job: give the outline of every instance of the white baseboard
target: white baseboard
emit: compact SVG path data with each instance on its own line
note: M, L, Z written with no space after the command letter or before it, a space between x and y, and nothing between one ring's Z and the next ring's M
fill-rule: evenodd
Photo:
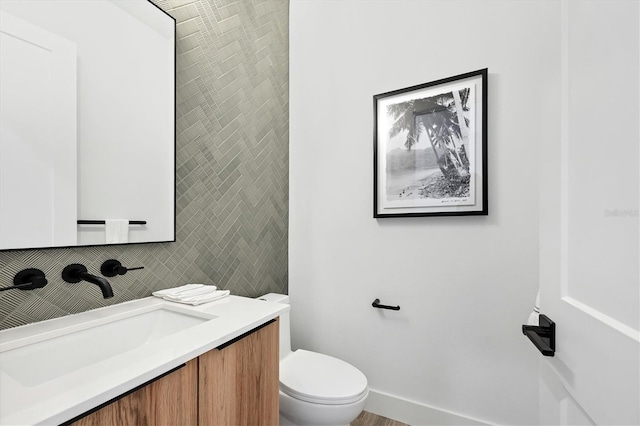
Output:
M489 423L417 402L409 400L382 392L371 389L366 403L365 410L372 413L414 426L430 426L435 425L442 426L479 425L486 426L491 424Z

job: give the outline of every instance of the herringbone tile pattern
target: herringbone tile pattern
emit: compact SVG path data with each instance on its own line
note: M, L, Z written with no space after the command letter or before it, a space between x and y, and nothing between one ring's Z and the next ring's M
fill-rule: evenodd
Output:
M0 252L0 286L10 285L16 272L29 267L43 269L50 283L44 288L30 291L14 290L0 293L0 330L147 296L153 291L192 282L213 283L235 294L254 297L265 292L287 292L288 177L288 0L154 0L156 4L177 19L177 142L176 179L177 241L172 243ZM83 263L93 273L98 273L101 263L108 258L120 259L125 266L144 266L145 269L109 279L115 294L113 299L104 300L97 286L86 283L70 284L63 282L60 276L63 267L70 263Z

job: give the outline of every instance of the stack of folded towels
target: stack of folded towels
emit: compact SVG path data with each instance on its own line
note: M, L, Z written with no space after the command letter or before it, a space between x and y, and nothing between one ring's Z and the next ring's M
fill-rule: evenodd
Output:
M194 284L187 284L182 286L158 291L151 293L155 296L169 301L193 305L198 305L214 301L229 296L230 292L229 290L217 290L217 287L212 285Z

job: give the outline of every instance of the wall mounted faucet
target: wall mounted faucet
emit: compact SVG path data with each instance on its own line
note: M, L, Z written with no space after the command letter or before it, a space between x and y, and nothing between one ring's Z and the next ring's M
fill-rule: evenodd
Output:
M105 299L113 297L113 291L109 282L105 279L88 273L87 269L84 265L78 264L70 264L63 269L62 274L63 280L70 283L77 283L83 280L95 284L99 286Z
M31 290L44 287L48 282L43 271L38 269L30 268L21 271L16 274L13 281L14 285L9 287L0 288L0 291L12 290L13 289L27 290Z

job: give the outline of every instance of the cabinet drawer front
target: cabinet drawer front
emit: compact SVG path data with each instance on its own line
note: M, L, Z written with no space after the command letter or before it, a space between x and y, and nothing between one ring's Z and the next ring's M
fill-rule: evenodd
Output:
M87 426L171 425L197 425L197 360L192 360L164 374L65 423L62 425Z

